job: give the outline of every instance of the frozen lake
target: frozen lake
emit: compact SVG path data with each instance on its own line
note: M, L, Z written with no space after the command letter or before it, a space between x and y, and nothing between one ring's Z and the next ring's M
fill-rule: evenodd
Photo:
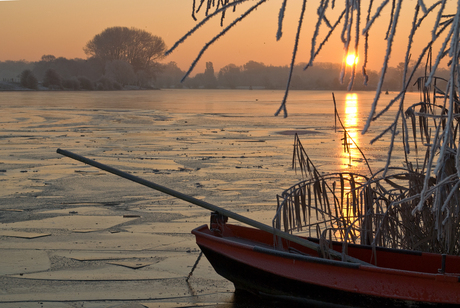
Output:
M23 307L25 303L62 301L80 302L98 307L97 300L110 298L119 302L141 301L146 307L177 307L176 303L201 305L218 304L224 307L243 307L246 300L234 297L232 285L214 272L207 261L202 260L189 285L183 281L199 254L191 230L209 221L210 212L56 154L57 147L68 150L233 211L270 225L276 206L276 195L302 178L291 169L294 133L298 133L307 153L321 173L348 171L367 174L367 168L357 149L352 149L351 158L343 152L343 131L335 129L332 94L324 91L290 91L288 102L289 118L273 117L283 96L283 91L247 90L160 90L156 91L83 92L0 92L0 232L2 263L0 267L0 284L9 285L8 294L0 295L0 302ZM389 137L370 147L369 141L392 121L390 116L385 116L364 136L360 132L367 117L374 94L370 92L347 93L336 91L337 108L342 121L375 169L383 167L388 150ZM396 146L393 162L400 165L402 159L400 145ZM418 94L408 94L406 101L409 105L418 101ZM136 270L119 267L134 262L144 266ZM390 99L391 95L383 95L381 105Z

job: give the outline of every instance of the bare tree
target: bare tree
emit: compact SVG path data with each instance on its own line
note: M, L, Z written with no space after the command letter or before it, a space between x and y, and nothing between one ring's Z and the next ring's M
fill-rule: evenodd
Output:
M130 85L135 83L136 79L136 75L133 69L132 65L122 60L115 60L106 63L105 69L106 75L122 85Z
M218 74L218 79L220 83L233 89L237 87L239 85L239 81L241 77L241 71L240 67L239 67L234 64L230 64L220 69L220 70Z
M44 55L41 57L41 61L50 62L54 61L55 59L56 61L56 57L53 55Z
M106 29L99 34L95 35L93 39L89 41L83 49L88 56L98 58L106 62L117 60L122 60L132 65L135 71L142 70L151 70L155 62L163 58L166 46L162 38L140 29L123 27L112 27Z
M58 89L62 88L62 79L58 72L56 70L52 69L47 69L45 73L45 75L43 79L43 86L51 88L58 88Z
M37 79L30 69L26 69L21 73L20 80L21 86L31 89L38 89L38 81Z

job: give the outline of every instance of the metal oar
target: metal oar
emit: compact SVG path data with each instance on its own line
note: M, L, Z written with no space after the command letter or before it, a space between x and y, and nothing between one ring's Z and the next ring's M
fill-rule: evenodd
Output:
M271 233L284 239L320 252L320 245L310 241L288 233L251 219L225 209L168 188L149 181L114 168L84 157L66 150L57 149L57 153L66 156L84 163L106 171L124 178L159 191L207 209L221 214L261 230ZM373 265L347 255L346 256L347 261L360 264L372 266ZM342 254L334 250L330 249L329 254L338 258L342 258Z

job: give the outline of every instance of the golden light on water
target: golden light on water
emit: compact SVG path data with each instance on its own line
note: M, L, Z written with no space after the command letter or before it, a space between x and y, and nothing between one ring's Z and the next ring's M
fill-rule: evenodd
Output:
M357 159L361 156L353 141L359 146L359 139L358 124L359 98L356 93L347 93L345 99L345 103L343 109L342 122L348 134L346 139L348 152L344 151L344 145L342 144L340 149L341 151L341 157L342 167L347 171L351 171L348 169L357 166ZM343 182L344 188L344 196L343 205L341 209L341 213L347 224L350 224L355 221L353 206L351 204L352 202L351 187L348 179ZM359 236L359 233L355 232L352 236ZM339 231L335 235L340 237ZM345 142L344 138L341 142Z
M356 55L352 53L351 53L347 55L346 59L346 63L348 66L352 66L357 64L359 60L359 57Z
M357 125L358 101L358 97L356 93L350 93L346 95L345 108L345 120L344 124L348 129L350 126L354 126L353 127Z
M359 145L359 135L357 127L358 121L358 95L355 93L347 93L345 100L345 105L344 107L345 115L343 123L348 133L347 137L347 141L349 153L343 153L343 165L346 165L350 167L353 165L353 159L360 155L359 152L353 142ZM353 141L349 139L350 137Z

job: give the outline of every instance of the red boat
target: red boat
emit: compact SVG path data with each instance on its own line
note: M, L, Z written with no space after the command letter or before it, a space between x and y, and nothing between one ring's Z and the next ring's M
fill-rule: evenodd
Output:
M57 152L82 162L213 211L211 215L211 229L204 225L193 230L197 243L212 265L217 273L234 283L236 290L244 290L257 294L298 301L304 303L331 306L346 307L460 307L460 257L456 256L352 244L346 243L347 254L342 254L343 244L339 242L330 242L331 248L322 246L317 239L298 237L227 210L127 173L65 150L58 149ZM251 228L227 224L227 216L255 228Z
M245 290L256 294L272 296L308 303L326 303L339 306L368 307L429 307L436 306L457 307L460 303L460 257L395 249L348 244L348 255L370 264L366 265L319 257L318 251L282 239L282 248L274 248L274 234L265 231L229 224L220 219L220 223L212 224L211 231L206 224L193 230L197 243L218 274L234 283L236 290ZM343 245L339 242L333 242L333 250L341 253ZM315 239L307 238L314 243Z

